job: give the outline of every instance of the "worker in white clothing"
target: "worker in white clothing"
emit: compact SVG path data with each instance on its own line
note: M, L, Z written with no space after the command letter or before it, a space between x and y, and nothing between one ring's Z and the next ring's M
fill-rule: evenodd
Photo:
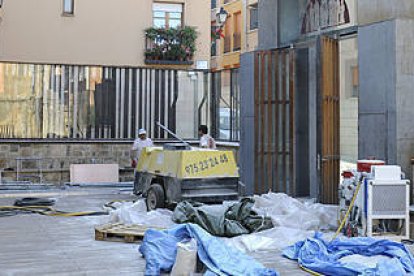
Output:
M216 143L214 139L209 135L208 134L208 127L205 125L200 125L198 131L199 129L200 143L200 147L203 148L216 149Z
M139 129L138 132L138 138L134 140L134 143L131 150L132 151L131 158L131 163L133 167L136 167L139 158L143 149L144 148L153 146L153 143L151 139L147 137L147 133L145 129Z
M149 147L153 146L153 143L151 139L147 137L147 133L145 129L139 129L138 132L138 138L134 140L134 143L131 150L131 165L134 169L135 167L135 172L134 187L136 186L138 187L135 183L139 183L140 173L136 169L136 167L142 151L145 147Z

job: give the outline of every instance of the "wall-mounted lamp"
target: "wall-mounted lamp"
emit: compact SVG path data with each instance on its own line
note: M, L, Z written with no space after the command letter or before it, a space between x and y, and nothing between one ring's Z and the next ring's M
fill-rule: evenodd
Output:
M226 21L228 16L228 12L222 7L221 8L216 14L216 21L218 26L221 27L225 24ZM2 0L0 0L1 3Z
M223 31L223 29L222 29L228 17L228 13L222 6L219 11L216 14L216 22L217 30L216 28L215 38L218 39L221 37L224 38Z

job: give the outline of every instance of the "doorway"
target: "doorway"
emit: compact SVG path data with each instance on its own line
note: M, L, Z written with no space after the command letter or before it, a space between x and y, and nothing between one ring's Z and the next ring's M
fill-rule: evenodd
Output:
M292 47L256 52L254 58L254 180L254 192L261 194L269 191L286 193L296 197L308 197L315 198L324 203L337 203L340 167L340 71L339 44L337 40L329 37L320 37Z

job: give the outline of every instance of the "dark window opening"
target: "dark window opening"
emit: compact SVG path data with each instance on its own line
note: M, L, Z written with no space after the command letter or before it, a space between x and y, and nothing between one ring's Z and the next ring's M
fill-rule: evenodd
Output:
M73 15L74 13L74 0L63 0L63 14L68 14Z
M250 6L250 30L254 30L258 28L258 5L256 4Z

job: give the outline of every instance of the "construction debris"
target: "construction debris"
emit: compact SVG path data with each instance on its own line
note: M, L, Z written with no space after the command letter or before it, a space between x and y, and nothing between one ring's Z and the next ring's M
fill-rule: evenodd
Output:
M79 216L95 216L108 215L109 213L105 211L91 211L73 212L69 212L57 210L51 207L55 204L56 200L47 198L24 198L15 200L14 206L0 206L0 217L12 216L20 214L38 214L48 216L78 217Z
M114 224L109 224L97 226L95 228L95 240L103 241L107 241L124 242L131 243L140 242L144 236L145 232L146 231L151 228L157 229L157 227L153 227L149 226L132 224L134 225L125 225L116 223Z
M172 218L174 222L181 224L186 223L195 223L214 236L225 237L232 237L251 233L273 228L272 220L269 217L259 216L252 209L255 201L251 198L245 198L238 202L231 204L227 207L222 205L218 209L216 205L213 207L199 203L181 202L176 207Z
M314 235L316 231L327 231L328 235L332 235L337 226L337 206L318 204L304 203L285 194L268 193L260 196L254 196L254 204L251 209L262 217L269 217L274 227L270 229L245 235L241 235L230 238L222 238L225 243L243 252L252 252L264 250L280 250L299 241ZM167 209L158 209L148 212L143 199L133 203L120 203L114 204L118 209L112 211L109 222L114 223L147 225L166 229L174 226L173 217L173 212ZM225 202L221 205L202 205L206 211L201 214L202 217L206 213L213 218L216 213L216 218L235 203L233 202ZM270 221L268 219L264 225L269 225ZM215 231L220 233L220 229Z
M23 207L28 206L53 206L56 202L56 200L55 199L43 198L33 198L32 197L28 198L16 199L14 205L15 206Z
M381 240L365 237L346 239L336 239L332 242L328 242L322 239L321 235L317 234L313 238L309 238L285 249L283 253L287 258L298 261L299 265L304 267L309 270L326 275L403 275L414 272L414 258L408 250L403 244L388 240ZM375 257L382 256L371 263L367 261L368 257ZM356 256L350 260L349 256Z
M66 182L68 183L64 183L65 187L72 187L91 188L131 188L132 190L134 183L132 182L119 182L99 183L84 183Z
M187 239L194 238L197 242L199 259L207 268L212 275L260 275L273 276L278 275L276 271L266 268L251 257L244 254L238 250L228 246L219 239L209 234L198 225L190 224L183 224L169 230L161 231L150 229L145 234L143 242L138 251L146 258L146 271L145 275L160 275L161 272L170 272L176 260L177 248L177 244Z
M114 211L112 211L110 216L109 223L120 223L126 225L134 224L150 226L165 229L175 225L171 219L173 212L167 209L158 209L148 212L146 207L145 200L141 199L134 203L132 202L114 204L113 206L119 207Z

